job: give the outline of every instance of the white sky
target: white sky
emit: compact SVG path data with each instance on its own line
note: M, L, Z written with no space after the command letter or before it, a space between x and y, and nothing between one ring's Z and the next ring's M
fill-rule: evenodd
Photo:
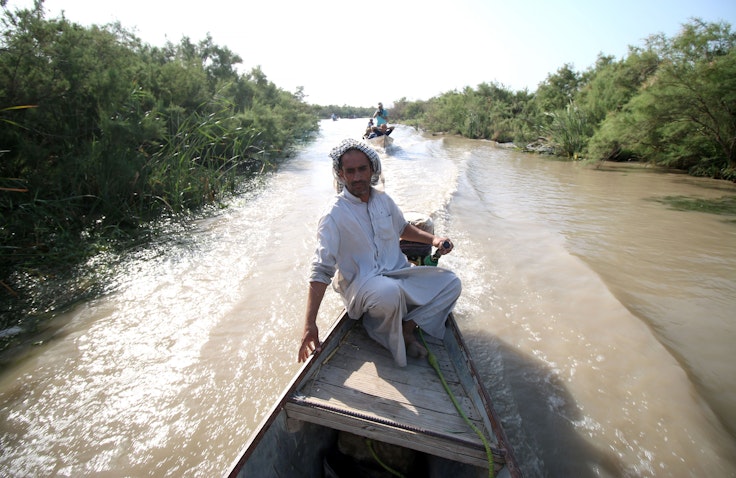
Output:
M546 77L568 62L579 72L593 66L599 53L624 58L630 45L642 47L644 38L659 32L673 38L690 18L698 17L708 22L726 21L736 30L736 0L454 0L441 2L436 0L355 1L351 0L207 0L45 0L46 18L58 17L63 9L67 19L83 25L104 24L119 20L123 26L151 45L162 46L167 40L177 44L186 35L196 44L210 33L215 44L229 48L243 58L242 73L259 65L269 80L282 89L292 92L302 85L309 103L324 105L374 106L379 100L388 106L396 99L425 100L448 91L495 82L513 90L534 90ZM32 6L33 0L9 0L9 8Z

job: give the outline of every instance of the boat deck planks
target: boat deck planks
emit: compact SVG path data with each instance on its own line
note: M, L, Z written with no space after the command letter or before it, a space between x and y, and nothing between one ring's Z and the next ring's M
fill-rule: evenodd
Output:
M340 430L453 459L481 467L487 467L487 458L482 441L458 413L426 358L409 358L407 367L397 367L388 351L370 338L360 322L356 322L334 351L327 351L328 355L314 373L284 406L289 418L330 426ZM429 347L437 358L446 381L466 414L494 447L493 434L482 418L482 413L473 406L472 387L460 382L451 355L453 351L446 348L443 342L425 335ZM502 452L493 449L497 460L503 461Z

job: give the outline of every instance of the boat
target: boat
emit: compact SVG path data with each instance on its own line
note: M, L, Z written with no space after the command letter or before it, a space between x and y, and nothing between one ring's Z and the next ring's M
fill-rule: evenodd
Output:
M434 369L426 358L409 358L407 367L397 367L388 351L368 336L360 320L352 320L344 310L329 331L319 354L313 354L305 363L252 435L226 474L229 478L262 477L286 478L291 477L432 476L451 476L457 478L488 476L521 478L513 452L452 314L448 316L443 340L421 335L438 368ZM443 384L444 380L468 422L459 413Z
M367 143L374 147L379 147L385 149L393 143L393 138L388 135L382 135L380 136L374 136L376 137L366 139Z

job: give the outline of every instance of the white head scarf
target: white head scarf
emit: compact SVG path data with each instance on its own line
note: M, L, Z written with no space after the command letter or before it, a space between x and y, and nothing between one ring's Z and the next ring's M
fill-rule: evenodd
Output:
M351 138L343 140L339 145L332 149L329 155L333 162L333 175L336 192L340 193L343 189L344 185L338 174L342 165L341 158L347 151L353 149L358 150L366 154L371 163L372 170L371 181L371 185L375 186L382 180L381 171L381 162L378 153L372 148L363 142Z

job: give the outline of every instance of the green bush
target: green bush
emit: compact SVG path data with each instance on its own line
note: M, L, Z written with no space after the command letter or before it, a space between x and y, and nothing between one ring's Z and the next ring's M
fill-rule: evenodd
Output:
M400 102L402 119L430 131L505 142L511 140L521 146L541 136L555 147L557 154L574 158L583 155L590 160L638 160L687 171L691 174L733 180L736 162L736 36L727 23L706 23L698 19L693 19L684 25L680 34L671 39L660 34L649 37L642 48L630 46L628 56L617 62L611 56L600 55L594 67L579 74L568 63L549 75L534 93L513 92L497 84L482 84L475 88L448 92L424 102Z
M98 249L94 243L134 236L148 223L164 214L183 216L210 204L216 204L239 189L244 182L275 165L276 159L288 156L292 147L318 130L318 118L300 95L283 91L270 82L259 68L240 75L234 67L241 59L227 48L215 45L210 37L194 45L188 38L161 48L146 45L119 25L83 27L64 18L45 19L41 1L32 9L10 11L3 3L0 66L0 227L2 283L12 291L11 273L27 266L37 270L68 269L68 260L78 261Z

